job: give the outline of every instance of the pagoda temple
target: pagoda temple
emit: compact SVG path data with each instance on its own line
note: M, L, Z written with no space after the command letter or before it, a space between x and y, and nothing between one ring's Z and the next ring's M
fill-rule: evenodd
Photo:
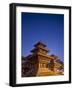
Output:
M22 77L26 77L41 76L51 76L60 75L64 75L63 71L64 73L64 67L63 63L57 56L53 55L49 55L49 51L46 47L46 45L41 42L38 42L38 43L34 45L34 49L31 50L31 53L33 54L31 54L26 57L22 57L22 71L21 69L22 73L21 72L22 76Z

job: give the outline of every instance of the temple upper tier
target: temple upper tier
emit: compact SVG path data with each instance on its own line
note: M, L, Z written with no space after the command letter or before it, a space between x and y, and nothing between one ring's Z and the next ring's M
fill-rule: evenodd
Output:
M41 42L39 42L34 45L35 48L30 51L35 54L41 53L42 54L46 54L50 51L48 49L47 51L46 45Z

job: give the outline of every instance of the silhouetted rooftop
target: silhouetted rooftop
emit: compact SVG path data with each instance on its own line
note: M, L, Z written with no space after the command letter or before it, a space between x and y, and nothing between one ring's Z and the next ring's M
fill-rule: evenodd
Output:
M45 47L47 46L42 42L40 41L34 45L35 47L39 45L41 45Z

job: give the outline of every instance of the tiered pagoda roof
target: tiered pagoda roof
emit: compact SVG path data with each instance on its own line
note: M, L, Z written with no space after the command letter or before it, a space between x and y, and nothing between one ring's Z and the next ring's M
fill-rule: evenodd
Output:
M40 42L37 43L33 46L36 47L32 50L30 51L34 53L39 53L41 50L41 53L45 52L47 54L49 50L46 49L46 45L44 43Z

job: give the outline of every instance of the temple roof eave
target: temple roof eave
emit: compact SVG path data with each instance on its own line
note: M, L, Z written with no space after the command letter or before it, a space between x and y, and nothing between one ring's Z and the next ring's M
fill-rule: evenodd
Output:
M38 56L36 57L41 56L48 58L47 60L51 59L52 60L56 59L55 58L49 55L45 55L40 53L36 53L38 54L33 54L30 56L25 57L28 59L35 57L33 56Z
M49 52L49 50L42 48L35 48L30 51L33 52L39 49L41 49L47 52Z

